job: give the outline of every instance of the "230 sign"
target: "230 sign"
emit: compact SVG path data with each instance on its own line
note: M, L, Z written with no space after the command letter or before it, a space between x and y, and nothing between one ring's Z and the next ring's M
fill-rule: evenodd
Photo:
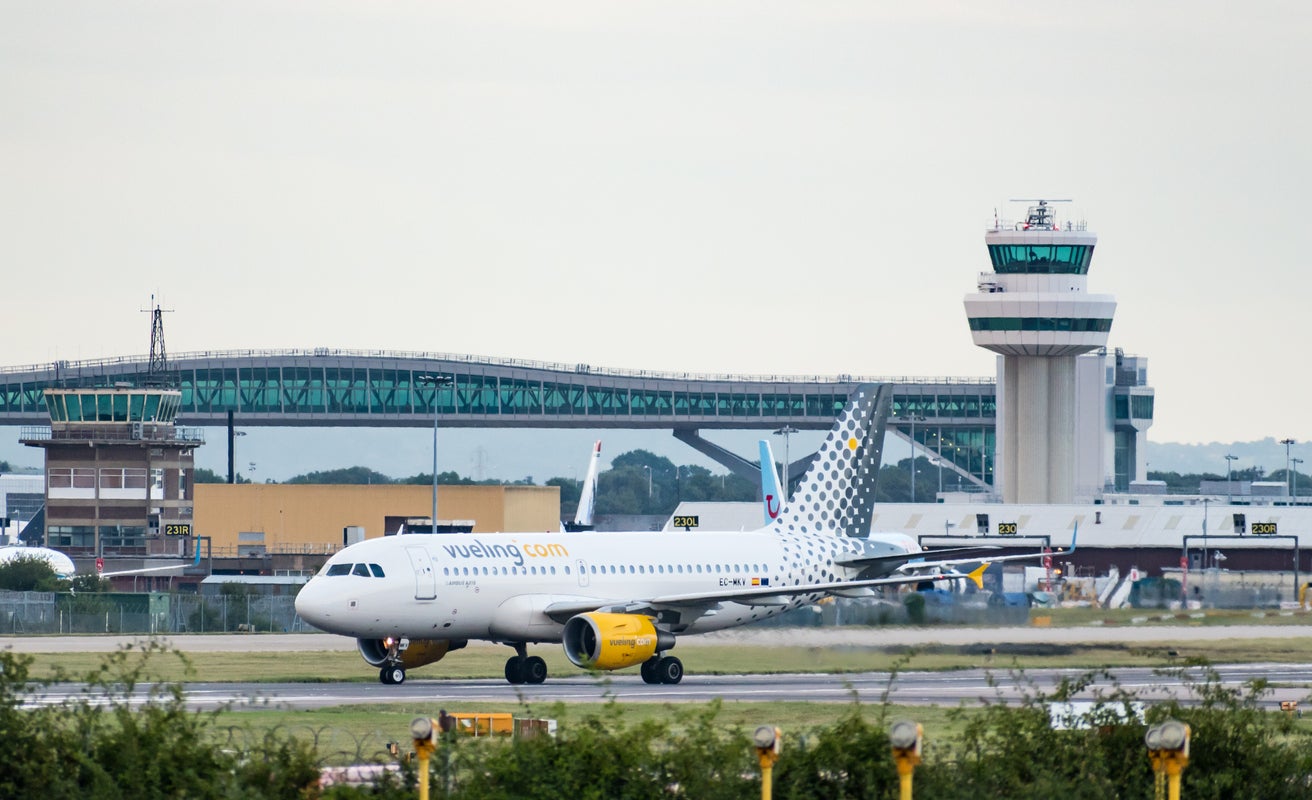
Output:
M999 522L997 532L1000 535L1016 535L1018 532L1018 524L1013 522Z
M1273 522L1251 522L1250 532L1254 535L1273 535L1277 534L1277 523Z

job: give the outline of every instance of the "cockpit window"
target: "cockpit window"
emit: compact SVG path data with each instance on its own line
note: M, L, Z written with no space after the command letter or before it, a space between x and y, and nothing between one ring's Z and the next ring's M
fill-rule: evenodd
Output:
M330 565L326 573L327 576L337 576L350 574L352 566L351 564L341 563Z
M353 575L365 577L370 577L369 567L363 563L354 564L351 574Z
M369 563L369 568L371 572L374 577L382 578L385 577L384 571L380 565Z

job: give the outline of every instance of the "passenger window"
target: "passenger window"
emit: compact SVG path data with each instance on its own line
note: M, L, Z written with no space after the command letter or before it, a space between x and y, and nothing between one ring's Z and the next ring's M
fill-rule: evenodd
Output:
M370 573L367 565L363 563L358 563L353 566L351 575L366 577L370 577Z
M449 568L445 567L443 569L443 575L445 576L449 576Z
M610 565L610 566L609 570L611 574L615 574L616 572L616 568L614 565Z
M352 566L351 564L343 564L339 563L330 566L327 571L326 575L331 576L337 576L350 574Z
M639 567L639 572L645 574L645 567L641 565Z
M565 574L568 575L570 574L570 567L566 566L563 568Z
M597 566L593 565L588 568L592 575L597 573Z
M555 576L556 572L556 567L552 566L548 569L550 569L550 574Z
M373 576L379 578L384 578L385 576L384 571L380 565L376 564L369 564L369 568Z

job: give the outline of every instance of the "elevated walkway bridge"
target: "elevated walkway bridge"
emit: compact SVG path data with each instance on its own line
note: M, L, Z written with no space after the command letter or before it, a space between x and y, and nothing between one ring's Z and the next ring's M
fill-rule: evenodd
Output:
M937 454L946 468L979 486L991 485L996 407L995 381L990 378L914 378L910 377L713 375L614 369L466 355L315 349L311 350L253 350L170 354L165 379L183 393L176 423L191 426L240 426L429 427L436 417L442 427L598 428L665 429L699 449L697 431L707 429L828 430L856 383L877 382L894 386L888 429L918 445L919 453ZM148 355L0 368L0 425L25 426L24 438L41 438L37 426L50 424L44 397L45 389L144 385L148 378ZM449 385L435 385L434 377L451 379Z

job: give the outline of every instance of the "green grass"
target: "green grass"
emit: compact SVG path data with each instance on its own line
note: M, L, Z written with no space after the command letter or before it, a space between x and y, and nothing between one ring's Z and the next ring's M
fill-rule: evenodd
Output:
M690 707L666 703L554 704L533 706L510 703L433 703L391 704L367 707L349 706L303 711L248 711L221 715L215 730L221 746L229 742L235 745L258 739L266 731L276 729L313 744L327 763L346 764L383 758L388 741L400 742L403 749L409 749L408 731L411 720L417 716L436 716L441 708L449 712L511 713L516 716L555 719L560 727L574 726L591 717L601 717L630 726L649 720L670 721ZM811 729L832 725L838 716L854 707L840 708L835 704L798 702L764 703L724 701L716 720L720 730L748 732L763 724L778 725L788 738L800 736ZM907 717L922 723L934 738L959 735L966 722L950 718L947 706L906 707L865 704L855 708L870 724L878 724L883 713L886 725L896 718Z

